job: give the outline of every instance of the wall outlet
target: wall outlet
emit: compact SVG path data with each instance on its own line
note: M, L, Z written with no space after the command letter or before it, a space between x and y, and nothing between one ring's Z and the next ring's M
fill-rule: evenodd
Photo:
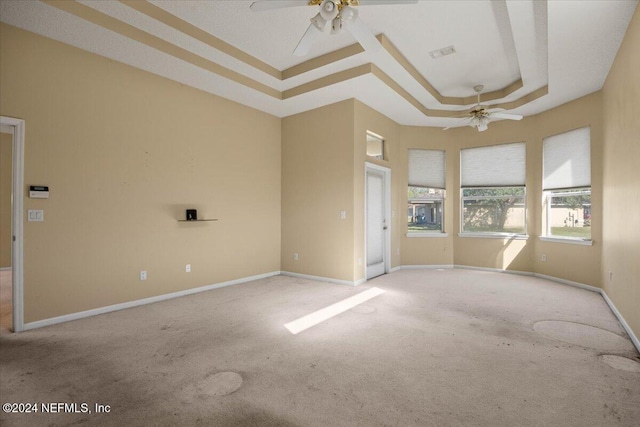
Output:
M341 212L340 210L340 215L341 219L346 219L346 211L342 210Z
M400 248L397 248L397 254L399 257L400 253Z
M361 257L359 258L358 259L358 265L361 266L362 266L363 262L363 258Z
M546 262L547 260L547 258L545 254L542 254L541 256L541 260L542 262Z
M293 259L297 261L298 259L298 253L294 253L293 255Z
M191 271L191 266L190 264L186 264L185 268L185 272L190 273Z
M147 280L147 271L140 271L140 280L142 281Z

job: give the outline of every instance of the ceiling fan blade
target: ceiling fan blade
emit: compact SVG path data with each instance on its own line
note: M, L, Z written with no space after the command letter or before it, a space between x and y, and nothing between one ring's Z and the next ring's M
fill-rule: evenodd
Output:
M263 0L261 1L255 1L250 5L250 9L255 12L269 10L284 8L301 6L305 6L309 4L308 0Z
M502 111L507 111L503 108L489 108L491 109L487 109L486 112L490 113Z
M453 128L458 127L461 125L468 125L469 123L469 119L467 118L463 118L465 119L456 119L456 123L443 129L443 130L447 130Z
M296 47L293 53L296 56L305 56L309 51L314 43L321 37L322 33L313 23L311 23L303 36Z
M345 26L347 29L362 46L366 51L372 52L376 52L382 47L379 41L367 26L357 17L356 17Z
M500 119L516 120L520 120L524 117L521 115L506 113L496 112L490 114L490 118L493 119L495 118Z
M360 6L379 5L386 5L409 4L417 4L419 0L359 0L359 2L358 2Z

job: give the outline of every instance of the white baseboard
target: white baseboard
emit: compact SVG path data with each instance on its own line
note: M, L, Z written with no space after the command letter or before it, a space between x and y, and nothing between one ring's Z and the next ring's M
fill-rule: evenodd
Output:
M280 271L275 271L262 274L204 286L142 299L79 312L33 322L25 323L23 330L29 330L84 318L135 307L198 293L229 286L248 282L279 275Z
M12 267L2 267L1 266L0 271L11 271L12 269Z
M453 268L459 269L463 269L483 271L502 273L526 276L534 276L534 273L530 272L514 270L510 270L494 268L479 267L473 266L461 265L455 264Z
M602 289L597 287L576 282L547 275L536 273L533 274L537 277L568 285L571 286L576 287L598 293L601 293Z
M610 299L604 290L598 288L603 298L611 310L617 318L621 324L623 328L627 333L639 353L640 351L640 341L621 314Z
M367 279L361 279L357 281L350 281L316 276L297 273L291 272L283 271L279 273L284 276L296 277L310 280L321 281L331 283L344 285L351 286L355 286L358 284L364 283Z
M493 268L471 266L454 264L448 264L446 265L404 265L395 268L398 269L406 270L417 269L464 269L482 271L494 272L510 274L529 276L533 276L534 273L522 271L512 270L508 270Z
M399 270L401 269L404 270L425 269L451 269L455 267L452 265L403 265L395 268Z

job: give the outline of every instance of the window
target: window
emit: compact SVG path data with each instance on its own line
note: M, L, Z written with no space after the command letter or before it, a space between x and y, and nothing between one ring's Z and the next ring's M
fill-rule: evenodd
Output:
M591 194L590 127L586 127L545 138L543 142L543 188L546 205L546 237L582 240L591 240Z
M385 155L385 142L382 137L371 132L367 132L366 141L366 156L374 158L380 160L386 160Z
M522 235L526 234L526 192L525 188L526 170L526 150L525 143L513 143L468 149L461 150L461 181L462 185L461 228L462 233L493 234L513 234Z
M445 191L445 152L440 150L429 150L409 149L408 206L407 211L408 233L435 233L444 231L443 214Z

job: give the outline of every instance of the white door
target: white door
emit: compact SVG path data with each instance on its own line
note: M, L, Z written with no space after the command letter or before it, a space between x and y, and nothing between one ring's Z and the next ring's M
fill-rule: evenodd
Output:
M385 261L387 225L386 220L385 193L385 176L384 172L373 170L367 170L366 175L366 278L369 279L381 275L385 273Z

